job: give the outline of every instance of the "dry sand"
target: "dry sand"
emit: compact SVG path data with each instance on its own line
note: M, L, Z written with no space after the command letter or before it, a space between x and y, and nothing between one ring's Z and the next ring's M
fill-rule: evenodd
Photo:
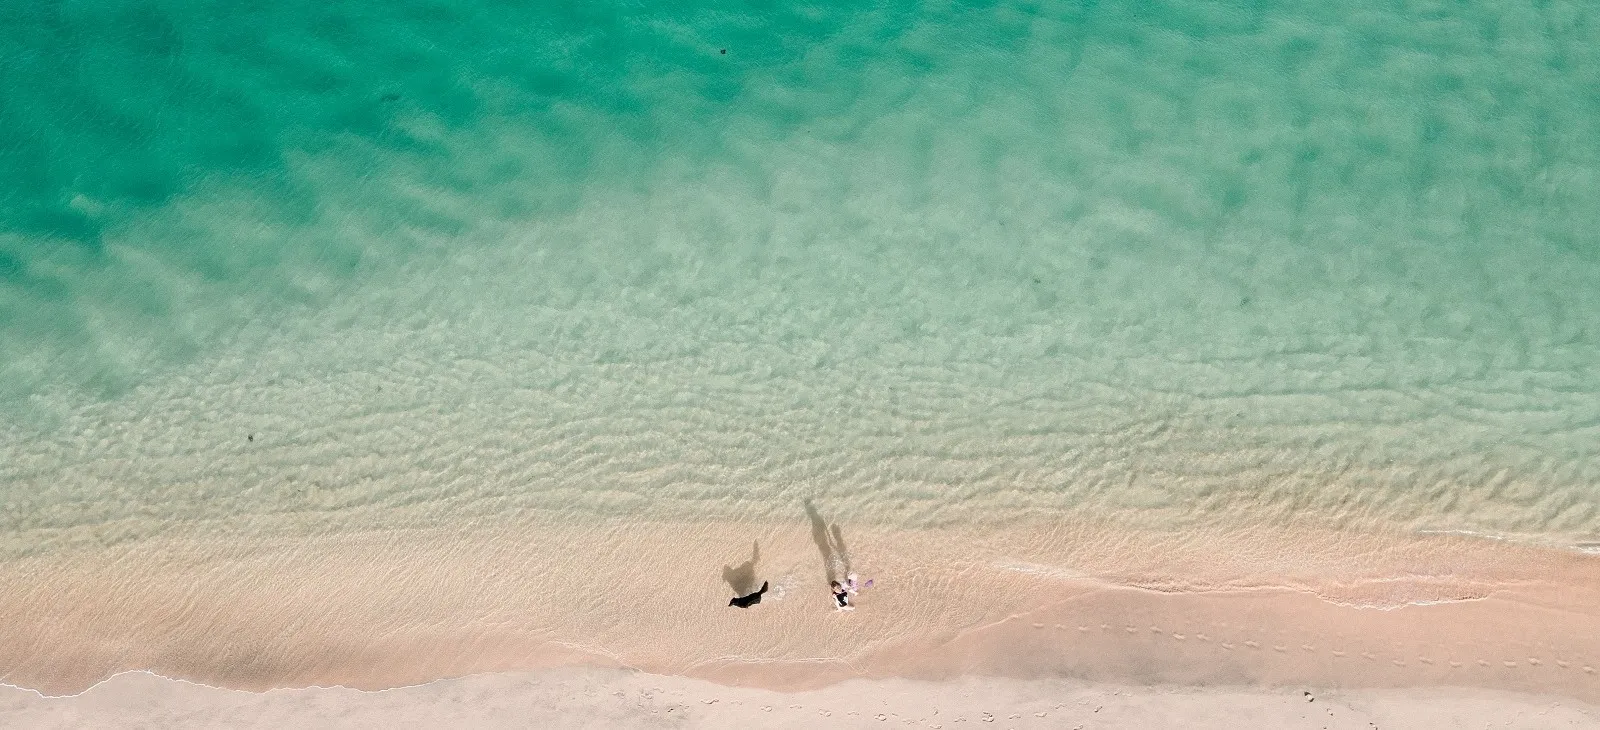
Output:
M527 724L538 717L563 725L759 723L766 726L834 721L958 726L962 721L1047 727L1255 726L1259 727L1471 727L1567 727L1592 722L1600 688L1600 563L1594 556L1469 538L1361 535L1308 528L1144 533L1078 520L973 530L854 529L837 535L803 524L564 523L536 519L513 525L260 538L272 525L249 525L249 541L217 535L59 551L0 563L0 681L71 698L49 699L19 689L6 694L4 725L202 725ZM825 576L846 566L875 582L849 613L832 611ZM762 580L774 586L763 603L746 611L726 607L734 585ZM236 692L337 685L354 689ZM165 680L137 669L232 690Z
M0 689L0 726L21 728L244 727L346 728L531 727L581 728L688 727L721 728L911 727L920 728L1196 728L1348 729L1519 728L1534 730L1600 727L1600 708L1566 698L1453 688L1331 691L1301 686L1274 690L1123 686L1058 680L1016 680L971 677L941 683L901 679L847 681L816 690L789 693L723 686L708 681L619 670L571 669L475 676L377 692L321 688L254 693L217 689L138 673L122 674L73 698L46 698L24 690Z

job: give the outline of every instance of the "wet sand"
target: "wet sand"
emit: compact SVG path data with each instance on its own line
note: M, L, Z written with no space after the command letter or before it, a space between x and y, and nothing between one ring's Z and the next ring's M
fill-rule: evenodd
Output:
M966 530L835 529L836 523L713 523L555 522L534 516L517 523L243 540L221 536L135 542L15 559L0 566L0 614L13 618L0 631L0 681L54 695L77 694L120 672L147 670L163 676L245 691L332 685L374 691L482 673L609 668L777 691L813 691L851 680L1072 680L1135 687L1473 688L1596 702L1600 694L1600 561L1591 555L1454 536L1364 535L1307 529L1145 532L1079 521ZM850 613L831 610L827 576L847 569L874 580ZM773 586L761 604L746 611L727 607L727 598L764 579ZM271 534L271 526L255 524L250 534Z

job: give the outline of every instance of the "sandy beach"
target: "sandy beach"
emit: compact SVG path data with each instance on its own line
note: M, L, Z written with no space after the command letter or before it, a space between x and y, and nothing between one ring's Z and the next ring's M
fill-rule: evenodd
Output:
M1591 555L1455 536L1405 537L1327 533L1342 554L1308 528L1140 533L1084 523L1053 532L1038 524L987 530L832 529L838 524L557 523L534 520L467 531L399 530L250 543L217 538L128 544L10 561L0 571L0 613L14 618L2 631L0 666L8 691L8 726L229 724L374 725L434 716L441 723L488 725L543 715L563 726L652 726L668 715L692 726L811 723L830 710L847 724L883 716L927 726L979 720L984 712L1022 727L1141 727L1175 717L1194 728L1214 723L1260 727L1456 727L1458 719L1502 719L1513 727L1585 726L1600 695L1600 567ZM847 570L873 580L850 613L833 611L825 585L829 574ZM744 611L725 604L751 580L773 586L761 604Z

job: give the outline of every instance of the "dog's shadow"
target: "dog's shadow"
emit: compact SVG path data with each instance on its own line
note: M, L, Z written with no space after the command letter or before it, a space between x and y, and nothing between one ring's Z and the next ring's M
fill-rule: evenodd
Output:
M725 565L723 569L723 580L727 583L737 596L744 596L756 591L758 584L756 577L756 567L759 560L759 542L755 541L752 545L752 556L746 561L736 566Z

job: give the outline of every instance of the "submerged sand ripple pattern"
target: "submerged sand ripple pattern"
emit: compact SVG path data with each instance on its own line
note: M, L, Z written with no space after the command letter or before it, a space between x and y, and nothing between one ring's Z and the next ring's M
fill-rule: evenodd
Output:
M721 517L769 517L805 494L839 498L858 519L935 524L966 516L1088 506L1163 524L1212 516L1270 519L1306 511L1340 522L1592 537L1600 516L1590 491L1598 469L1592 446L1600 397L1577 389L1581 372L1540 380L1523 370L1491 371L1475 379L1429 385L1398 361L1375 373L1361 357L1262 354L1256 362L1183 361L1114 347L1114 340L1071 345L1058 326L1040 318L997 332L958 332L860 340L848 318L793 341L788 328L747 313L760 327L744 332L666 309L644 315L624 300L568 310L516 306L480 326L518 340L488 343L454 326L336 330L259 353L229 357L141 387L120 400L68 410L48 435L9 423L0 474L8 488L6 519L14 545L25 534L156 516L182 520L287 510L336 519L341 511L435 503L439 517L531 507L615 514L644 509L661 516L710 510ZM698 305L734 313L767 298L767 312L806 310L793 296L751 291ZM608 333L645 333L615 362L606 356ZM462 274L476 294L497 283ZM1225 366L1228 386L1207 375ZM430 295L452 291L435 277Z

